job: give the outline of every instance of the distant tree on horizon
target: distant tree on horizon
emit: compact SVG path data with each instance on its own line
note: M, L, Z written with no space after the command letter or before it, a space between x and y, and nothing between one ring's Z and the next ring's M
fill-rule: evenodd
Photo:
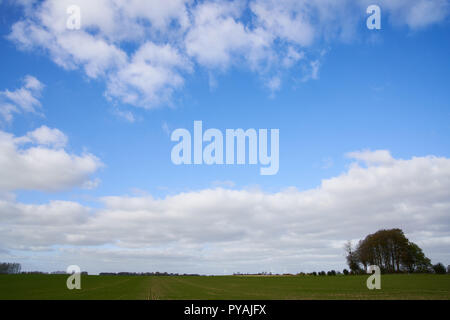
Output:
M433 264L433 269L436 274L445 274L446 272L445 266L441 263L440 262L438 263L434 265Z
M21 264L19 263L0 263L0 274L16 274L20 273L21 269Z

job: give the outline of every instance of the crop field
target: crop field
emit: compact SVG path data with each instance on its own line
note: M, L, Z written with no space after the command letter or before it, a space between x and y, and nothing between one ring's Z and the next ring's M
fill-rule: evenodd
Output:
M59 299L82 299L87 300L120 299L134 300L139 299L160 299L164 300L181 299L198 299L211 300L230 299L234 300L247 299L281 300L288 299L440 299L450 300L450 275L413 274L415 275L399 274L401 275L381 275L381 290L368 290L366 286L367 276L107 276L85 275L81 276L81 290L68 290L66 286L67 275L0 275L0 299Z

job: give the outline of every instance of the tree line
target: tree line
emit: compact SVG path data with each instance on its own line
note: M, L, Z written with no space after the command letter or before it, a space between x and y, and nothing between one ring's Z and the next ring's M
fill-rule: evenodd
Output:
M21 269L21 264L17 263L0 263L0 274L16 274L20 273Z
M411 273L413 272L426 273L430 272L441 273L446 273L446 270L442 262L432 266L430 259L426 257L422 249L416 244L408 240L401 229L396 228L392 229L383 229L367 236L357 244L355 249L349 241L345 246L347 263L350 269L351 273L357 274L367 270L368 266L373 265L377 265L384 273L407 272Z
M112 272L102 272L98 274L101 276L201 276L198 274L189 274L185 273L181 274L177 273L159 272L116 272L118 273Z

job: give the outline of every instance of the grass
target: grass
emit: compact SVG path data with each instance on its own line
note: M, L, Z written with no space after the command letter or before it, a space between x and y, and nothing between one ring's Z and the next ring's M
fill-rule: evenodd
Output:
M220 276L107 276L83 275L81 279L81 290L67 290L66 285L67 275L0 275L0 299L84 299L88 300L119 299L133 300L138 299L203 299L208 300L233 299L264 299L268 300L303 299L450 299L450 275L414 274L415 275L399 274L395 275L382 275L381 282L381 290L368 290L366 286L366 276Z

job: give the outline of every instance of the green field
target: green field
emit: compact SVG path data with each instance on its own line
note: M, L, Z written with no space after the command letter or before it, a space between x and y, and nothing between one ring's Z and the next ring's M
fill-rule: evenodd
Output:
M382 275L381 282L381 290L367 290L366 285L367 276L201 276L105 276L83 275L81 279L81 290L67 290L66 285L67 275L0 275L0 299L151 299L305 299L450 299L450 275L417 274L413 275L402 274L400 275Z

